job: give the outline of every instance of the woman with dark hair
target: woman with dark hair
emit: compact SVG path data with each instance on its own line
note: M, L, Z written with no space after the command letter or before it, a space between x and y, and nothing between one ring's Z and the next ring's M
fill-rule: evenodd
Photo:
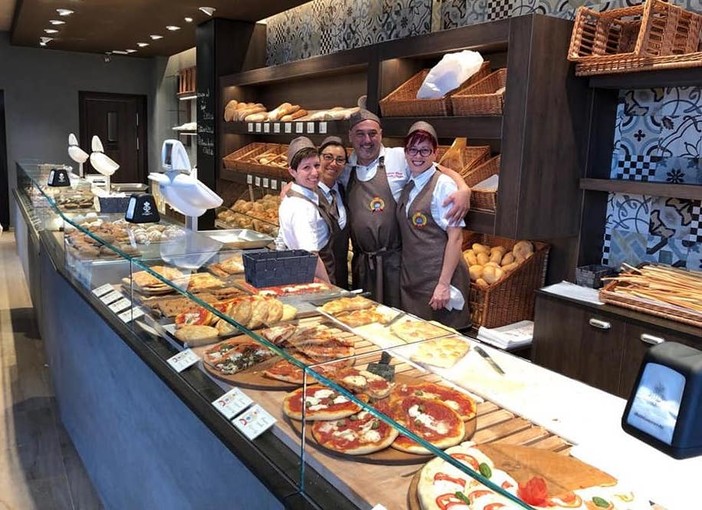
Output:
M420 121L412 125L404 142L405 155L411 176L401 193L396 212L402 243L402 265L400 277L401 295L401 308L426 320L435 320L457 329L468 328L471 322L467 304L470 281L468 269L462 257L462 233L463 221L450 221L446 219L448 208L443 206L446 198L457 189L455 181L437 170L435 164L438 142L436 132L430 124Z
M342 185L338 182L338 178L345 167L347 159L346 149L339 137L331 136L324 139L318 150L320 158L320 180L316 191L319 198L320 213L327 223L330 231L330 239L326 246L320 250L320 256L325 266L331 282L339 287L347 289L349 284L348 265L349 229L347 218L347 212L344 204L345 194Z
M317 149L307 137L299 137L291 141L288 151L288 170L294 180L279 208L279 237L288 249L301 249L317 254L329 243L330 235L329 227L320 213L319 206L319 199L316 191L320 178L320 163ZM318 258L315 276L324 281L329 283L329 277L322 260Z

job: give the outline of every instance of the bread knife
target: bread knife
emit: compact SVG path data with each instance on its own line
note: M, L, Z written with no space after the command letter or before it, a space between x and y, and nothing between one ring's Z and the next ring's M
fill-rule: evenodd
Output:
M389 327L407 314L408 313L404 311L400 311L399 313L392 318L389 322L384 325L385 329Z
M488 362L492 368L500 374L505 376L505 372L483 348L478 345L474 346L474 350Z

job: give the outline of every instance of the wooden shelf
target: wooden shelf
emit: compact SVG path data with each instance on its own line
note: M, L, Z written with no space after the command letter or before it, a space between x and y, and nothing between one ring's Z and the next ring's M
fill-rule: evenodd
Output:
M699 200L702 195L702 186L694 185L687 185L663 183L641 182L635 181L585 178L580 180L580 188L584 190L617 193L627 193L641 195L647 195L674 198Z
M470 210L465 219L466 227L469 230L480 233L494 235L495 233L495 220L496 216L494 212Z
M283 178L282 175L275 177L254 172L242 172L230 169L222 168L220 172L220 178L223 180L240 184L251 184L255 186L259 186L272 189L275 191L280 190L280 186L286 182L288 178ZM272 181L275 181L276 187L271 187ZM256 185L257 179L260 179L260 183ZM268 186L264 186L265 182L268 182ZM251 178L252 182L249 182L249 175Z
M503 116L469 116L467 117L386 117L381 118L384 136L395 137L404 137L413 123L419 120L427 121L435 128L440 138L468 137L470 139L490 139L501 140Z
M593 76L589 78L589 86L592 88L615 89L644 89L660 87L672 87L693 86L702 84L702 67L697 68L673 69L636 72L616 74Z

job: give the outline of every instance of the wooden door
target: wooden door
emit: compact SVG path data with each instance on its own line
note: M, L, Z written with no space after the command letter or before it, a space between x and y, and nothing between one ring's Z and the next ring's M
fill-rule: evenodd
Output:
M79 92L80 146L87 152L91 152L91 142L93 135L99 136L103 144L105 154L118 163L120 167L112 177L112 182L146 182L147 172L146 117L146 96L88 92ZM85 168L86 172L96 173L87 161Z

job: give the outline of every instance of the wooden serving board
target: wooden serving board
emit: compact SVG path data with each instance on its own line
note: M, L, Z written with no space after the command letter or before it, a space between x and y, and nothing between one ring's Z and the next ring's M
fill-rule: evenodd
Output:
M269 367L280 361L282 357L276 356L271 359L237 373L229 375L222 373L215 369L203 359L202 365L207 373L216 378L238 387L262 390L277 391L291 391L298 388L300 385L275 379L272 379L264 376L263 372ZM204 351L212 346L202 348L202 352L195 351L199 356L204 356Z
M549 496L557 496L574 490L603 485L613 485L618 481L610 475L573 457L538 448L504 444L482 444L477 447L493 460L496 468L506 472L519 483L525 483L536 475L542 478L547 482ZM421 469L413 477L408 492L407 498L409 510L422 510L417 495L417 490Z

